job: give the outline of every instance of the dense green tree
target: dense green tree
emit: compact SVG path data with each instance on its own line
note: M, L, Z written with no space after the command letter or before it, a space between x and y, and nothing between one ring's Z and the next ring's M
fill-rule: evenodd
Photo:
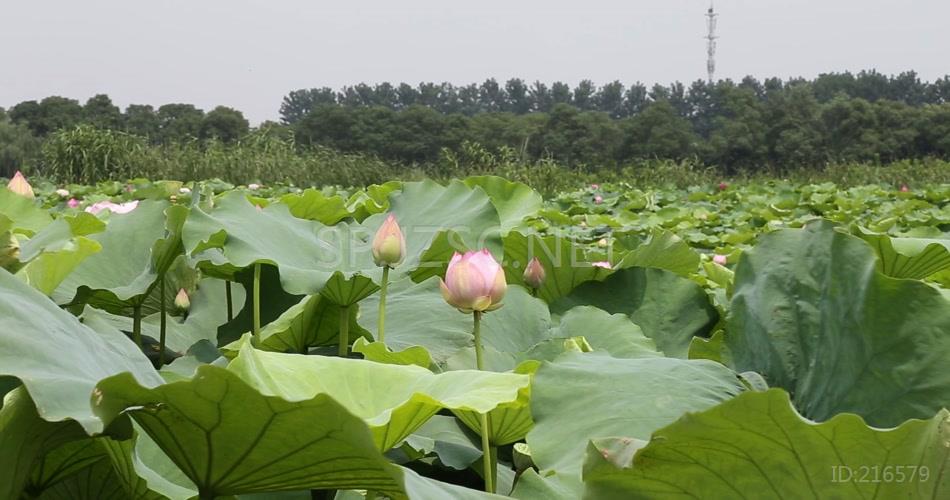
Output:
M201 125L201 138L206 139L214 138L229 143L236 141L248 133L249 129L249 123L240 111L224 106L218 106L206 114Z
M280 108L281 121L286 124L294 124L298 122L312 110L317 107L323 105L336 103L336 93L330 88L324 87L322 88L303 89L292 91L283 98Z
M40 140L33 135L28 127L22 124L15 124L4 113L0 112L0 177L11 178L17 170L31 170L39 156L41 144Z
M148 138L153 141L158 141L160 138L161 121L154 109L151 105L130 104L126 109L122 120L124 124L124 130L129 133L143 137Z
M871 161L876 159L876 147L878 140L877 125L874 109L868 101L860 98L852 99L840 95L822 107L820 118L826 152L831 159L841 161Z
M692 130L689 122L678 114L668 100L659 100L651 103L639 114L627 120L623 127L624 138L620 158L641 159L657 158L668 159L681 159L689 157L693 154L698 139Z
M765 139L766 123L761 103L752 90L731 85L720 86L720 113L713 121L713 127L705 147L705 158L708 163L720 166L731 172L739 168L754 169L763 166L767 159L767 147Z
M116 130L122 128L122 115L118 106L114 105L110 97L105 94L99 94L88 99L83 107L83 123L89 124L101 129L112 129Z
M50 133L59 129L72 127L80 123L83 118L83 109L78 101L58 96L49 96L38 103L34 101L26 101L18 104L10 110L9 115L14 123L22 124L29 128L34 135L44 137Z
M164 105L158 108L157 115L159 119L159 134L162 142L182 141L199 138L204 120L204 112L190 104L175 103Z

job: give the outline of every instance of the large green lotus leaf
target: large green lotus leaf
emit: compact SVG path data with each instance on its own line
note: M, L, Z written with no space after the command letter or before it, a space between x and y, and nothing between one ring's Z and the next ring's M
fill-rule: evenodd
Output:
M619 359L598 353L568 353L554 362L544 363L535 375L532 386L531 410L536 424L527 437L533 459L542 471L551 470L567 474L579 474L588 440L601 437L624 436L646 439L656 430L672 422L686 412L703 410L735 396L743 390L743 386L732 371L720 364L704 360L685 360L670 358Z
M521 390L529 386L529 376L472 371L458 371L436 374L426 369L411 365L390 365L361 360L321 356L307 356L266 352L253 349L247 341L228 368L264 394L277 396L293 401L312 398L318 394L326 394L366 421L372 429L375 441L380 450L386 451L399 443L441 409L468 410L485 413L502 404L517 401Z
M390 194L401 189L403 184L401 181L389 181L380 185L371 185L364 189L356 191L347 199L346 206L356 220L361 222L371 215L384 212L389 209L389 200Z
M346 202L340 195L327 196L317 189L308 189L298 194L287 194L280 198L281 203L288 206L292 214L298 218L317 221L326 225L332 225L352 215L346 206Z
M684 276L698 271L700 260L700 255L685 242L670 232L659 229L653 232L647 240L626 254L618 265L619 268L638 267L656 268L665 269Z
M760 237L757 247L744 253L736 269L735 288L725 342L737 371L756 371L763 375L770 386L786 388L802 415L820 422L842 412L858 413L874 426L895 426L909 418L927 418L950 401L950 369L946 362L950 355L950 303L937 289L919 281L887 277L876 270L877 260L872 249L861 239L835 230L829 221L816 221L801 229L782 230Z
M531 429L534 423L531 414L530 402L531 398L531 389L529 384L519 390L517 400L504 403L488 412L489 418L489 439L492 444L498 446L509 444L523 439ZM479 411L453 410L454 414L467 426L481 436L482 429ZM530 377L536 372L540 365L538 361L528 360L513 368L512 373L524 375Z
M444 366L446 360L463 348L473 345L472 328L472 316L461 313L447 304L441 294L438 278L430 278L418 284L405 278L389 284L387 299L385 333L385 345L397 352L416 346L424 347L437 365ZM377 329L379 298L378 294L369 297L360 304L359 325L372 334L373 338L378 338Z
M39 292L0 269L0 374L19 377L35 402L40 416L49 421L58 421L70 418L79 422L88 433L99 432L103 429L102 422L93 414L88 401L96 383L103 378L122 372L130 372L143 383L149 385L161 384L162 380L145 356L129 339L116 330L98 332L82 324L72 315L61 309Z
M111 462L116 474L115 482L121 484L130 497L146 499L156 498L174 500L186 500L194 497L199 493L194 485L162 451L148 435L138 430L130 439L120 441L109 438L100 439L98 444Z
M415 365L425 368L429 368L432 364L432 360L431 356L425 348L421 346L413 346L401 351L392 351L382 342L368 342L365 337L361 337L356 340L352 347L353 352L359 353L363 355L364 359L381 363L403 365Z
M520 225L525 217L533 216L542 208L543 200L541 195L525 184L509 181L499 176L477 176L464 179L465 185L472 188L477 186L483 189L489 196L499 215L502 231L506 232Z
M59 250L74 238L78 236L86 236L103 231L106 227L105 223L91 214L83 212L73 217L64 217L57 219L45 227L21 246L20 261L27 262L32 260L42 252Z
M110 460L106 459L98 461L68 477L50 486L38 496L38 500L164 500L162 497L146 490L140 492L130 493L121 482L117 480L115 469Z
M579 306L569 310L561 316L560 324L552 331L552 338L558 340L583 337L595 351L602 350L617 358L633 358L663 356L658 351L653 340L645 336L641 328L631 321L629 317L623 314L612 314L592 306Z
M824 423L816 424L802 418L791 405L787 393L777 388L764 392L749 392L700 413L687 414L674 423L655 432L649 444L637 452L630 464L629 457L615 457L603 446L592 446L584 469L585 499L722 498L742 498L750 495L765 498L832 498L879 499L900 498L917 499L946 498L950 490L950 478L943 472L950 457L947 441L950 436L950 414L944 409L928 420L910 420L893 429L876 429L868 426L855 414L841 414Z
M183 241L186 250L207 267L246 268L256 263L274 264L279 269L282 287L291 294L314 294L320 292L334 273L339 271L349 278L362 271L375 277L379 269L373 264L370 246L371 232L359 225L340 224L329 227L318 222L293 217L288 206L278 203L259 210L242 193L233 192L220 199L211 212L195 208L185 224Z
M78 237L65 243L59 249L44 251L34 258L18 272L18 275L25 278L26 282L47 296L52 296L55 291L62 283L85 259L102 250L101 245L97 242L84 237Z
M511 496L520 500L575 500L582 495L584 486L580 476L575 474L559 474L552 472L548 472L541 476L535 470L529 468L520 477Z
M333 303L342 306L350 306L355 304L379 290L380 287L371 279L365 276L359 275L355 275L349 278L345 277L342 273L336 272L330 278L320 293L324 297Z
M617 271L604 281L586 283L578 287L567 296L552 305L552 312L562 312L579 305L592 305L611 313L622 313L628 315L632 321L640 327L645 335L653 340L659 350L670 356L683 358L687 356L689 344L694 336L705 336L716 322L719 316L702 288L691 280L662 269L634 267Z
M143 388L127 374L110 377L99 384L95 407L106 421L125 410L148 433L168 456L207 497L307 489L372 489L396 499L443 497L423 495L434 491L466 498L484 498L476 492L424 479L408 470L390 464L375 446L372 433L365 422L324 393L302 401L291 402L278 397L264 396L249 386L235 374L223 368L208 365L200 367L193 380L177 382L151 389Z
M7 393L4 399L4 404L0 411L0 479L0 498L18 499L29 481L32 468L46 454L66 443L85 437L83 430L74 422L49 422L42 419L24 386Z
M523 276L525 266L536 256L545 270L546 278L538 292L538 296L549 303L566 295L582 283L593 280L602 280L613 271L591 265L581 245L561 236L550 236L542 237L534 234L528 235L513 231L504 236L505 267L506 279L509 284L517 284L525 286Z
M5 188L0 188L0 216L4 216L12 222L10 230L27 235L32 235L40 231L53 220L49 213L38 206L33 200L17 194Z
M86 469L95 465L101 461L107 462L111 461L100 443L103 438L86 438L67 442L55 449L48 452L34 463L28 483L25 489L31 497L39 497L48 498L50 494L42 495L57 484L65 482L73 482L73 476L81 473Z
M877 254L879 259L878 270L886 275L897 278L923 279L950 267L950 240L944 239L916 238L892 238L886 235L869 231L856 226L853 233L867 242Z
M390 213L394 214L406 239L408 254L404 263L397 267L397 272L416 270L412 275L415 280L420 281L440 273L454 251L488 248L499 258L503 253L499 234L500 228L499 216L488 195L480 188L470 188L460 181L451 181L447 187L430 180L420 182L405 183L400 191L390 196ZM387 215L381 213L368 217L363 225L371 229L371 237L382 224Z
M444 465L459 470L464 470L482 457L481 443L478 436L471 433L455 418L448 416L436 415L430 419L405 440L405 444L421 455L435 454Z
M94 234L88 237L101 245L102 250L83 260L75 270L67 276L53 294L54 299L61 304L89 301L118 313L132 301L141 300L155 284L160 274L170 265L180 246L179 226L184 217L182 211L184 207L170 207L164 202L143 201L135 210L126 214L113 214L104 232ZM168 212L168 225L172 231L166 229L166 208Z
M253 330L253 315L254 311L252 298L254 277L254 266L238 270L232 277L235 281L232 285L232 296L239 285L243 287L245 299L243 306L239 311L238 306L235 302L233 310L235 314L232 320L218 328L216 345L223 346L239 339L244 334ZM287 293L282 287L280 273L275 266L262 264L260 271L260 294L261 298L260 315L262 327L274 321L289 309L303 300L304 296Z

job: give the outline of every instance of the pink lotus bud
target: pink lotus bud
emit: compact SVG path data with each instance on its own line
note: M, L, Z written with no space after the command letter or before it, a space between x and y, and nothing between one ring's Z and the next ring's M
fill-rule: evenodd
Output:
M536 289L541 287L546 277L546 273L544 268L537 257L534 257L528 264L525 269L523 276L524 282L530 287Z
M85 211L93 214L97 214L104 210L108 210L115 214L125 214L130 212L136 208L138 204L137 200L119 204L106 200L104 201L97 202L85 209Z
M603 202L603 198L599 195L596 195L594 198L594 203L596 204L600 204Z
M723 182L720 182L718 186L718 188L720 191L724 191L725 190L729 187L727 183Z
M480 251L470 251L463 254L455 253L449 263L444 281L440 281L442 294L447 303L466 313L477 311L482 312L491 311L501 307L501 301L506 291L507 287L504 271L486 248Z
M64 189L57 189L55 192L58 196L62 198L66 198L70 196L70 194L68 190Z
M900 188L900 191L903 192L909 192L910 190L907 184L902 184Z
M713 259L712 257L713 262L719 265L725 266L727 263L727 257L724 255L718 254L714 254Z
M603 238L599 240L598 239L597 246L603 248L608 246L608 242L606 238Z
M183 311L187 311L190 307L190 298L186 290L182 287L177 294L174 300L174 304L176 308Z
M31 199L35 197L33 190L31 186L21 172L17 171L14 176L9 182L7 186L8 189L17 194Z
M607 269L612 269L612 264L608 261L597 261L599 262L594 262L590 264L594 267L599 267Z
M598 190L600 188L599 184L593 183L595 184L591 184L590 187L593 190Z
M406 257L406 240L393 214L389 214L376 233L372 245L372 251L375 263L379 266L386 266L392 268L399 264Z
M79 206L80 202L76 199L72 198L67 201L67 206L70 208L75 208Z

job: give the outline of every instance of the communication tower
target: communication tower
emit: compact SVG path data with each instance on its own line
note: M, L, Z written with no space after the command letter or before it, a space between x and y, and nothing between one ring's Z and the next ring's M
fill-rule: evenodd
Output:
M716 32L717 19L718 15L714 10L712 2L711 3L706 14L707 20L707 34L705 38L707 39L707 66L708 80L711 85L714 81L716 41L717 37Z

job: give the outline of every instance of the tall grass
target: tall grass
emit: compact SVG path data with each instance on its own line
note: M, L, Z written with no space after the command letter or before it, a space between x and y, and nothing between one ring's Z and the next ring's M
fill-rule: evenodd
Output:
M236 184L259 183L283 183L301 186L336 186L355 187L395 180L413 180L427 177L441 180L472 175L496 175L527 184L548 195L591 183L621 182L639 186L669 186L682 187L722 182L760 182L777 179L808 183L829 181L844 185L879 183L898 185L905 183L950 183L950 163L939 160L903 161L888 165L836 164L782 171L764 169L727 176L719 169L693 161L649 160L618 168L565 167L551 159L528 161L517 150L505 148L492 152L476 144L466 143L457 151L444 150L437 162L421 165L397 164L364 154L346 154L320 147L301 148L290 139L260 129L232 145L216 141L193 141L163 145L150 145L142 138L120 132L82 126L53 134L43 146L41 159L32 172L57 182L91 184L106 180L141 178L193 181L217 178Z

